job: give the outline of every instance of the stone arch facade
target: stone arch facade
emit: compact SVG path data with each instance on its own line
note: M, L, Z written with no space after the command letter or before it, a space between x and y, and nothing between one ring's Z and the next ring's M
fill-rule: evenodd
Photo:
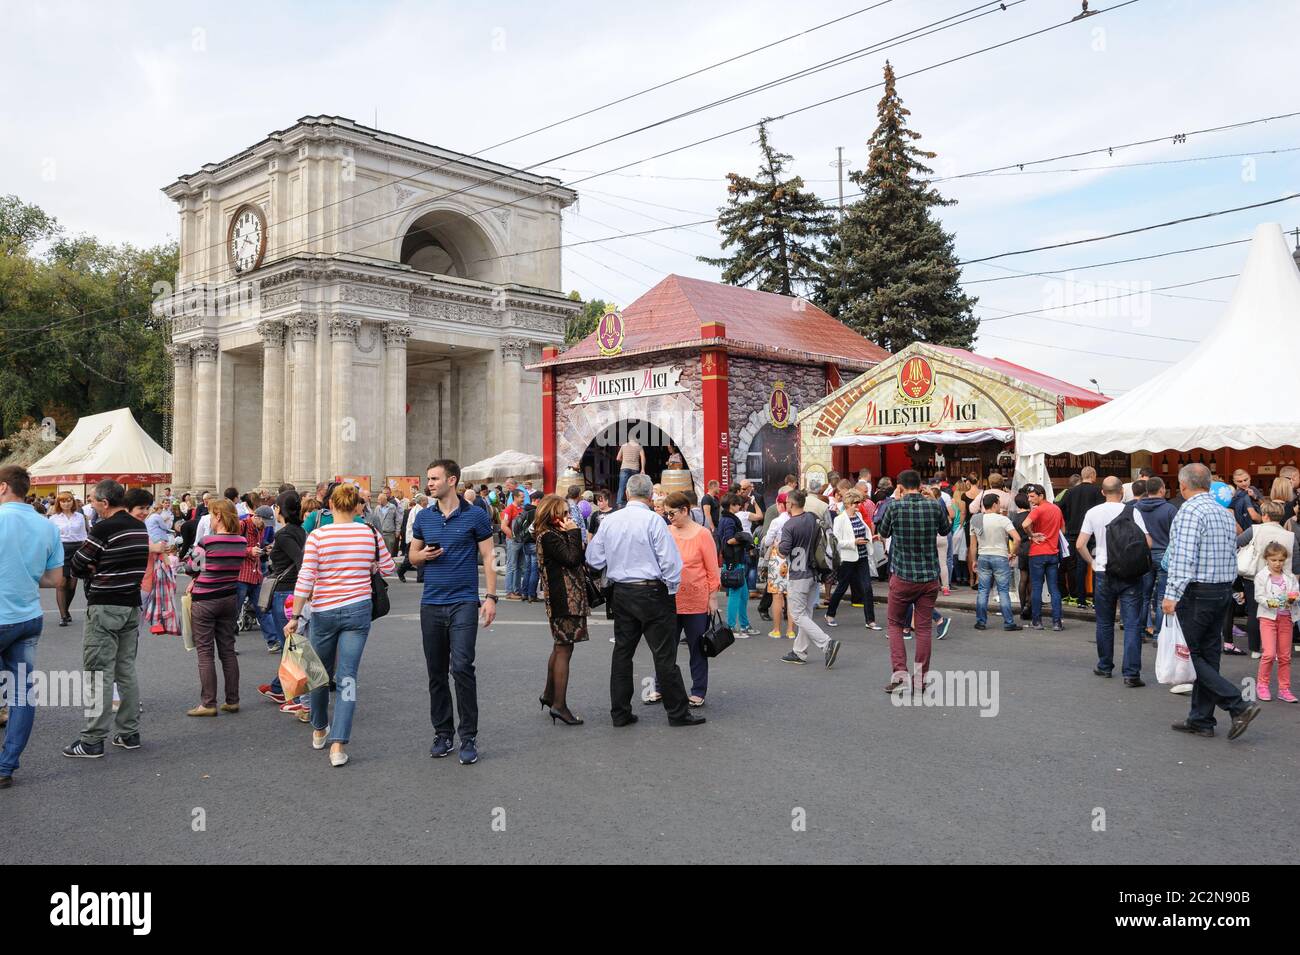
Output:
M471 260L502 255L511 250L501 224L495 217L476 214L477 210L468 204L454 200L442 199L426 203L411 211L403 220L391 243L390 254L392 261L400 262L406 237L411 230L422 218L445 216L451 243L462 247L453 256L462 255L462 277L484 282L503 283L510 281L509 260L497 258L478 269Z
M754 439L760 430L769 423L768 411L765 407L752 411L746 423L735 439L733 454L732 470L736 482L747 479L747 457Z
M557 470L581 459L591 441L612 425L624 420L641 420L658 428L676 443L683 455L698 493L702 493L704 453L702 428L699 409L690 394L673 394L639 399L627 399L573 406L569 409L565 428L557 436Z

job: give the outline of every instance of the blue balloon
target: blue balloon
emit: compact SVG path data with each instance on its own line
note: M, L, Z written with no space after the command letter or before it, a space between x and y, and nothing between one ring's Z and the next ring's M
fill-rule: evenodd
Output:
M1233 487L1221 481L1214 481L1211 486L1210 493L1218 503L1225 507L1230 507L1235 492Z

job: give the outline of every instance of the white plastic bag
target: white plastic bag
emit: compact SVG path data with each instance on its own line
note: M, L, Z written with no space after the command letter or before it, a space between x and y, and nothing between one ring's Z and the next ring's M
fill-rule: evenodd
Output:
M1195 682L1196 676L1189 649L1185 641L1177 616L1172 613L1164 616L1160 631L1155 671L1157 681L1162 684L1187 684Z

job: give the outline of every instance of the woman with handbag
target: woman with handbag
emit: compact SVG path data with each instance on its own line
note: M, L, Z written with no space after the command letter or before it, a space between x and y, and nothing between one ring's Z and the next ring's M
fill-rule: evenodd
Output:
M319 750L330 744L330 765L340 768L349 761L345 746L349 742L357 695L357 673L372 621L372 574L393 574L395 565L378 534L369 525L355 521L365 506L356 487L351 484L339 484L329 496L330 520L308 534L294 592L294 614L284 629L286 638L295 633L306 601L311 600L312 612L309 641L338 688L332 725L329 716L329 685L311 690L310 697L313 748Z
M297 491L289 490L281 493L276 499L273 512L276 529L270 550L270 570L257 597L260 605L268 589L267 603L277 634L284 635L287 623L286 602L292 595L304 555L306 535L302 528L301 499ZM270 683L258 686L258 693L279 705L282 712L299 714L299 719L306 721L310 703L305 694L294 700L285 700L278 672Z
M581 529L574 520L566 500L555 494L547 494L537 506L534 521L535 542L544 602L554 643L548 662L546 686L539 701L543 709L548 709L554 723L557 719L567 725L582 725L584 721L567 707L567 689L572 651L576 643L588 641L587 619L589 604Z
M708 658L702 649L702 638L708 628L710 614L718 612L720 573L716 548L711 533L692 518L690 499L683 492L675 492L667 496L665 506L670 518L669 532L682 558L682 574L676 595L677 627L679 640L684 634L688 648L691 676L691 688L687 704L692 707L704 706L708 684Z
M189 717L214 717L218 715L217 696L217 680L214 654L220 658L225 688L225 702L220 705L220 712L234 713L239 711L239 665L235 650L236 621L238 613L237 592L240 573L248 548L234 504L223 497L210 503L211 532L195 544L190 556L190 573L197 572L189 591L193 640L199 670L201 697L200 704L187 711Z
M852 603L861 602L864 608L865 628L878 631L882 628L876 623L872 585L870 551L874 529L863 520L858 506L863 500L862 492L851 488L843 493L843 506L833 522L833 530L840 556L840 567L837 581L828 606L825 619L828 626L836 627L835 613L846 592L850 593Z
M748 614L748 592L747 571L744 558L746 544L752 546L752 537L744 532L738 514L745 505L739 495L729 493L723 497L722 510L716 537L724 568L721 578L728 595L727 606L727 624L739 639L755 635L757 631L750 625Z

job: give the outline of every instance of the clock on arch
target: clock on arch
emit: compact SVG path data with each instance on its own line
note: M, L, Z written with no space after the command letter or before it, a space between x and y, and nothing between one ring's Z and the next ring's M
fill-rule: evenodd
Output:
M229 262L235 272L241 274L257 268L262 262L267 242L267 228L265 216L260 208L252 204L246 204L237 209L231 220L228 232L227 249Z

